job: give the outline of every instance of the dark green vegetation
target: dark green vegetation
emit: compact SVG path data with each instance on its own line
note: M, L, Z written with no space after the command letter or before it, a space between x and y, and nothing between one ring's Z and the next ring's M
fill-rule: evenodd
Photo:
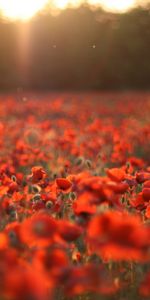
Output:
M84 6L77 9L67 9L57 16L53 16L47 13L36 16L31 21L26 23L14 22L8 22L1 19L0 24L0 88L3 89L22 87L30 89L125 89L149 89L150 85L150 11L149 7L145 8L137 8L125 14L114 14L105 12L101 9L93 11L89 8Z

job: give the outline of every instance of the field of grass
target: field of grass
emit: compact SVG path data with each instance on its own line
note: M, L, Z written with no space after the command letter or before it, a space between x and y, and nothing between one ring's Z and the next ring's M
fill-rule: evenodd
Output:
M0 95L0 300L121 300L139 300L150 299L150 125L150 93L124 93L82 93L24 94L20 91L17 95Z

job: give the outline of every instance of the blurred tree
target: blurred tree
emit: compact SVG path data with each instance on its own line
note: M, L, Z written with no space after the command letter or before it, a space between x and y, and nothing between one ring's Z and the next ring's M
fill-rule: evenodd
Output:
M27 23L15 22L9 22L0 18L0 89L16 88L20 86L29 89L97 89L150 89L150 61L149 57L150 49L150 7L143 8L139 7L123 14L109 13L104 11L100 8L92 11L88 6L84 5L77 9L66 9L56 16L51 15L49 11L39 14ZM26 39L22 37L26 31ZM26 67L26 71L22 69Z

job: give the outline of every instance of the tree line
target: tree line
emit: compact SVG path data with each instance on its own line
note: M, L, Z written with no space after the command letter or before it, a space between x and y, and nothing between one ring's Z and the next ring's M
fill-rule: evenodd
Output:
M31 20L27 22L16 21L12 22L0 18L0 90L16 89L20 87L28 89L72 89L76 90L83 89L150 89L150 7L143 8L141 7L135 8L123 14L106 12L100 8L94 10L84 5L76 9L66 9L56 16L52 15L48 11L38 14Z

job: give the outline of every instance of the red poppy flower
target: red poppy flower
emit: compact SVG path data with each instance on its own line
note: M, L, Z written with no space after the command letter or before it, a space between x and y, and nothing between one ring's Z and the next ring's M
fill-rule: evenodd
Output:
M4 233L0 233L0 251L6 249L8 246L8 242L9 242L6 234Z
M68 179L64 178L58 178L56 179L56 183L58 187L59 189L60 187L60 189L65 191L71 188L72 184Z
M136 179L138 183L144 183L146 181L150 180L150 173L142 171L143 172L140 172L136 173Z
M65 220L60 220L58 224L59 228L58 226L58 231L61 237L66 241L70 242L75 240L82 234L82 230L78 225L70 223L69 221Z
M146 218L150 219L150 206L149 204L146 208L146 210L145 214Z
M117 259L123 259L128 260L129 258L136 259L144 259L148 254L148 249L150 244L149 239L150 231L140 223L139 219L134 216L130 216L126 214L120 214L122 213L108 211L108 212L94 217L89 224L88 231L88 237L92 251L96 251L97 253L106 257Z
M9 185L8 193L13 194L13 193L18 191L19 189L17 182L13 182L13 180Z
M68 271L68 273L66 269L66 276L64 277L64 281L65 293L70 296L77 295L79 295L85 292L93 292L100 293L108 295L109 294L113 294L117 289L114 282L110 278L108 274L103 268L101 265L87 264L88 265L71 268Z
M150 188L150 180L147 180L149 181L145 181L143 184L143 187L146 188Z
M32 169L32 174L28 176L28 180L29 178L32 182L33 183L37 184L35 183L37 183L46 177L46 174L42 167L38 166L34 167Z
M122 194L124 193L129 189L129 185L125 182L119 182L117 183L113 182L109 182L108 181L107 186L111 189L116 193L118 194Z
M135 208L142 209L143 210L145 206L145 202L143 198L142 192L141 191L138 195L134 196L132 197L134 198L129 199L129 201L132 207L137 207Z
M143 188L142 193L143 199L146 201L150 201L150 188L145 188L147 187Z
M20 228L20 223L16 221L17 222L13 222L8 224L7 225L5 228L5 232L7 235L9 242L10 245L13 246L17 247L17 246L21 245L21 241Z
M7 186L0 186L0 196L6 195L9 189L9 187Z
M95 199L96 201L96 199L92 193L88 192L87 193L86 191L82 193L73 204L73 207L75 214L79 215L83 213L92 214L94 214L96 211L96 205L94 201Z
M38 272L38 269L37 271L31 267L21 266L17 266L9 270L5 280L3 288L4 290L4 296L8 297L8 299L23 300L30 299L43 300L47 300L49 299L48 294L50 294L52 286L52 284L51 283L48 287L48 279L44 273L42 272Z
M21 225L20 231L21 233L21 237L23 242L28 244L29 245L33 246L34 245L46 245L51 244L54 240L55 235L57 232L57 221L53 218L48 215L42 213L38 213L25 220L24 221Z
M119 182L120 182L125 179L125 176L126 174L124 170L120 168L121 169L117 168L113 168L111 169L107 169L106 172L109 178L114 181Z
M46 271L51 278L51 280L55 282L59 280L60 277L69 265L69 259L67 255L63 249L60 249L56 247L53 248L44 250L38 250L35 254L33 258L33 265L34 265L39 268L39 271L43 269Z

